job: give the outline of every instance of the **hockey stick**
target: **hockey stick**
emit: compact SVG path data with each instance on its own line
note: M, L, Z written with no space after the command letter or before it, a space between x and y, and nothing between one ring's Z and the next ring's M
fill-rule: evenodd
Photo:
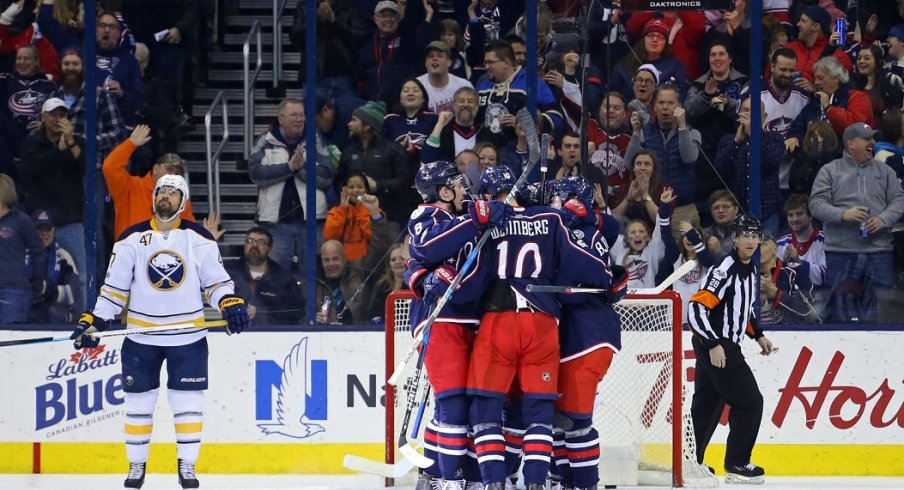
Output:
M125 336L140 333L150 333L174 331L196 328L203 328L222 327L227 325L227 321L219 320L196 325L189 323L137 329L123 329L101 332L96 332L89 335L95 338L103 338L121 336ZM20 345L25 345L42 343L68 341L72 340L69 333L67 335L5 341L0 342L0 347L4 347Z
M421 380L424 376L423 369L426 351L428 346L433 322L428 320L428 324L422 329L424 333L421 347L415 368L410 379L413 379L413 384L408 387L406 409L401 426L397 445L404 458L419 468L427 468L433 464L433 460L417 452L416 448L408 443L408 430L412 413L416 403L417 395ZM430 386L428 382L425 394L418 405L418 411L411 439L415 439L418 432L429 395ZM435 320L436 316L432 313L438 313L439 307L431 313L431 318Z
M654 288L630 289L627 294L658 294L662 292L670 286L677 280L689 272L697 266L697 260L693 259L686 262L680 266L661 283ZM570 286L540 285L529 284L525 287L528 292L541 293L559 293L568 294L587 293L591 294L608 292L609 290L605 288L595 288Z
M540 141L540 148L541 152L539 161L541 178L540 183L540 203L546 203L546 187L548 167L548 148L550 140L550 135L547 133L542 133Z
M468 256L463 266L447 289L444 295L438 300L420 333L402 357L402 359L386 382L389 384L395 386L404 368L410 361L421 342L426 330L430 328L442 309L445 305L471 267L481 249L491 234L486 231L481 237L477 245ZM534 123L526 109L521 109L517 116L518 121L525 133L529 148L529 160L521 175L504 202L509 205L514 198L517 190L523 186L527 178L539 161L540 155L536 127Z

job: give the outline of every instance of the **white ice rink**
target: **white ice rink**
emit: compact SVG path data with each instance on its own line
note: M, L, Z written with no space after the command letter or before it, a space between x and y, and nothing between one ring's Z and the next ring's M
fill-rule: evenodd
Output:
M198 474L202 489L256 490L287 489L322 490L384 490L380 477L358 476L302 476L298 475L284 476L262 475L210 475ZM727 485L723 483L721 487L733 490L744 490L765 489L774 490L839 488L844 489L860 489L883 488L904 489L904 478L791 477L768 477L765 485ZM0 489L27 489L88 490L121 489L124 475L106 475L0 475ZM142 490L180 489L175 475L149 474ZM635 488L652 489L665 487L618 487L624 489ZM395 487L401 489L409 490L414 487Z

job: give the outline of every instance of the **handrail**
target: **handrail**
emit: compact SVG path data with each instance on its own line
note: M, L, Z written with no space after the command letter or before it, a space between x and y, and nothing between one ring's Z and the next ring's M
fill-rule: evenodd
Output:
M278 88L282 79L282 40L281 36L282 32L282 15L288 0L282 0L281 7L278 0L273 0L273 16L272 20L273 26L273 59L272 86L274 89Z
M204 117L205 134L207 165L208 207L208 213L220 213L220 158L229 137L229 132L227 102L223 91L221 89L217 94L207 111ZM215 109L218 104L222 106L222 123L223 131L222 138L217 146L216 151L212 151L212 139L211 130L213 114Z
M253 139L254 117L254 107L255 103L254 88L258 77L262 69L262 45L260 21L255 20L243 45L243 106L244 110L243 127L243 156L246 161L250 158L250 153ZM253 74L250 73L250 54L252 37L256 37L256 67Z

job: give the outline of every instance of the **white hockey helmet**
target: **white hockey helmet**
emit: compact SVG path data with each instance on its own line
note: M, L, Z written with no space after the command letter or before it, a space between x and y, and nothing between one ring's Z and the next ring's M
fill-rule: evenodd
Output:
M163 221L169 221L176 218L183 212L190 197L188 185L184 177L173 174L168 174L161 176L157 181L152 196L152 201L154 212L158 219L163 220L156 211L156 197L159 190L164 187L169 187L177 189L182 192L182 197L180 205L178 209L173 216Z

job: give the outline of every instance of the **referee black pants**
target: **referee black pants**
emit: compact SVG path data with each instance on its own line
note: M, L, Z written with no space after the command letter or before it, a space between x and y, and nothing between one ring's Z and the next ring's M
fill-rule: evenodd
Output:
M715 368L710 361L709 351L694 335L692 343L696 356L695 390L691 407L691 411L697 448L697 461L702 464L706 449L718 424L725 405L730 405L729 420L729 430L724 466L745 465L750 462L751 454L756 441L762 417L763 407L763 399L753 374L745 360L738 344L728 341L721 342L726 354L726 368Z

